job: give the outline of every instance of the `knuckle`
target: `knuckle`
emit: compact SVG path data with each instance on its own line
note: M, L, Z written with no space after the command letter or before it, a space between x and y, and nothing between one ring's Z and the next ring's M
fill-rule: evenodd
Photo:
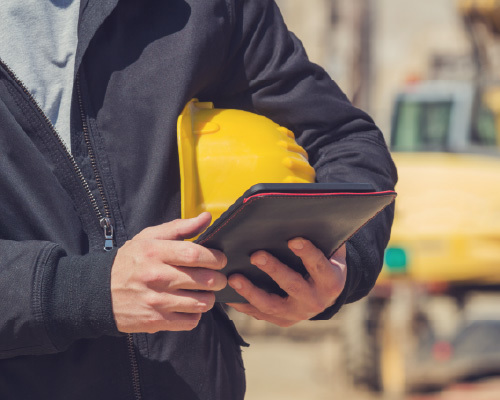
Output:
M280 271L279 264L278 264L273 260L269 260L265 266L265 268L266 272L270 275L275 275L279 273Z
M140 330L143 331L147 333L155 333L161 330L162 323L164 322L164 318L158 313L151 313L145 321L144 325L144 329Z
M303 278L298 276L294 276L294 277L290 279L285 288L285 290L290 296L294 296L294 297L302 293L303 291Z
M158 257L158 250L156 246L154 246L152 241L148 241L143 244L144 257L149 260L154 259Z
M162 280L161 276L156 270L152 269L145 269L140 272L140 280L145 283L148 284L154 284L159 282Z
M150 308L155 309L164 304L163 297L159 293L153 292L149 292L145 297L144 301L146 305ZM154 314L155 321L158 320L158 315Z
M323 266L328 265L324 262L328 260L326 258L325 256L319 249L315 249L314 253L312 257L312 262L315 267L318 271L320 271L325 267ZM329 266L329 261L328 264Z
M187 246L183 251L183 255L184 261L190 264L194 264L199 261L200 256L201 252L199 248L194 246Z
M337 279L333 279L325 283L325 291L330 295L339 296L343 289L345 284L345 282Z
M256 312L249 312L249 315L253 317L255 319L259 321L263 321L265 317L260 314Z
M134 248L132 249L138 260L150 260L156 258L158 255L158 250L151 240L142 240L134 243Z
M178 229L179 225L183 224L182 223L182 219L178 218L176 219L175 219L165 223L166 227L167 225L169 229L174 230L174 231Z
M316 315L322 312L326 309L326 303L322 300L315 296L309 304L309 311L314 315Z
M137 274L138 280L144 284L148 287L155 286L161 284L163 288L163 286L168 287L173 278L171 275L171 271L167 269L163 270L152 266L148 266L136 272Z
M262 311L266 314L274 316L279 315L281 310L281 307L275 303L271 303L267 305L266 305Z

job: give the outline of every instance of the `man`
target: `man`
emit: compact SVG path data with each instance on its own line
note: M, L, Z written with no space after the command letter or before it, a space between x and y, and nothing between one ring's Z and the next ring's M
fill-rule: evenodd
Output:
M226 263L224 254L183 240L205 230L211 217L206 213L189 220L179 220L179 172L175 132L176 119L187 102L195 97L221 108L236 108L259 113L294 131L300 144L307 150L319 181L370 182L379 190L392 189L397 176L381 134L367 115L353 107L322 69L308 61L300 42L288 32L272 0L105 0L2 2L0 37L0 287L2 310L0 317L0 399L243 399L245 387L240 348L244 343L220 306L214 306L214 292L227 284L220 271ZM370 291L379 271L392 220L392 209L388 209L361 231L328 261L305 237L289 241L290 249L302 258L311 276L306 280L298 277L264 251L255 253L251 260L290 292L286 300L259 291L240 276L230 277L229 284L250 301L236 309L286 327L303 319L332 317L344 303L357 300Z

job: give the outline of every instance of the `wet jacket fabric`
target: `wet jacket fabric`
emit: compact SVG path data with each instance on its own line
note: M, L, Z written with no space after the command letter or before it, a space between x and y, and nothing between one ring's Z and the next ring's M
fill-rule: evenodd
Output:
M117 331L111 308L110 271L118 247L145 228L180 217L179 172L176 142L176 118L191 98L214 102L217 108L239 108L264 115L294 131L300 144L307 149L319 181L370 182L379 190L392 189L397 176L381 133L367 115L354 107L321 68L309 62L299 41L288 32L274 3L269 0L82 0L72 110L72 158L61 144L53 128L10 67L0 62L0 399L231 399L242 399L245 385L240 346L244 344L224 312L218 307L205 314L194 331L126 335ZM392 208L387 209L348 242L348 275L346 287L335 305L316 318L330 318L345 303L359 299L371 289L380 269L392 219ZM103 251L105 240L101 219L112 219L116 246L111 252Z

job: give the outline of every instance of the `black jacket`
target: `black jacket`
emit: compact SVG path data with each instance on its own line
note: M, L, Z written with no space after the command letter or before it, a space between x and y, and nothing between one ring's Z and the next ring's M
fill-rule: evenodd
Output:
M205 314L197 328L191 332L126 335L117 332L112 313L110 293L110 270L116 251L103 252L104 236L100 220L107 216L112 218L117 247L146 227L179 218L179 173L176 142L176 120L184 105L192 98L214 102L217 107L242 109L265 115L295 132L301 145L307 149L319 181L370 181L379 190L393 189L397 175L381 134L366 113L354 108L321 68L308 62L300 42L288 32L275 5L269 0L82 0L75 74L75 92L72 113L72 158L64 149L52 127L12 71L0 62L0 399L239 399L243 397L244 381L240 351L241 339L224 313L217 308ZM392 207L371 222L348 243L348 281L338 303L317 318L330 318L343 303L359 299L371 289L379 272L392 221Z

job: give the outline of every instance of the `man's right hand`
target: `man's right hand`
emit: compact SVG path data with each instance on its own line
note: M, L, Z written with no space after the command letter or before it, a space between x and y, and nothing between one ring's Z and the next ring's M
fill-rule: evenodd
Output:
M226 277L219 271L226 265L227 259L221 251L208 249L183 239L191 238L205 230L210 223L211 217L209 213L202 213L196 218L172 221L158 226L146 228L118 250L111 272L111 290L113 311L118 330L126 333L141 332L152 333L165 330L172 331L192 330L197 326L202 314L213 307L215 299L214 291L223 289L227 283Z

